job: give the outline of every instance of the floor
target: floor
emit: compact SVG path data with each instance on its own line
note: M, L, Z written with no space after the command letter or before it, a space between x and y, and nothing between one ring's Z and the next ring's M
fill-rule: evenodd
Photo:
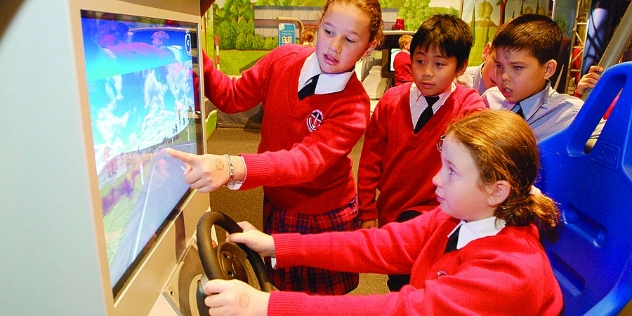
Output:
M261 188L243 191L232 191L226 188L222 188L218 190L210 193L210 202L212 210L223 212L237 221L249 221L256 227L262 229L262 207L263 193ZM207 151L210 153L221 154L226 153L235 155L241 153L255 153L260 139L259 130L255 129L231 128L218 128L209 138ZM386 276L373 274L361 274L359 287L350 294L364 294L389 293L386 284ZM355 147L351 155L354 162L354 171L357 175L357 167L362 144L361 140Z

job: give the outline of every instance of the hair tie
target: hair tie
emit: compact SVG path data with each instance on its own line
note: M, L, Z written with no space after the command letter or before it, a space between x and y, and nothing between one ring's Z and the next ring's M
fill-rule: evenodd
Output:
M530 191L530 195L533 195L538 196L542 194L540 189L533 185L532 184Z

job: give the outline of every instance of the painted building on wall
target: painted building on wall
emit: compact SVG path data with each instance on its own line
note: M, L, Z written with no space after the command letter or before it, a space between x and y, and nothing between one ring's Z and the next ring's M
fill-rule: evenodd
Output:
M254 19L255 33L264 37L277 36L279 22L276 17L288 17L300 19L306 29L317 29L319 20L322 12L322 7L304 6L254 6ZM399 9L395 8L383 8L382 13L385 29L390 29L397 18ZM296 38L300 38L299 33Z

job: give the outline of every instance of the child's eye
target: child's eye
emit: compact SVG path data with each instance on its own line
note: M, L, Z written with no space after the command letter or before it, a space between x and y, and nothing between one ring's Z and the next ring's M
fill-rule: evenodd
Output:
M498 63L496 64L496 68L500 69L501 67L502 69L502 65Z
M346 38L346 41L352 44L356 42L355 40L348 38Z
M435 62L435 66L437 67L441 67L445 66L445 64L437 62L436 64Z
M330 35L332 34L332 31L326 29L324 30L325 34Z
M514 66L513 69L516 70L520 70L524 68L521 66Z
M448 169L449 173L449 175L454 175L455 173L454 168L453 170L450 166Z

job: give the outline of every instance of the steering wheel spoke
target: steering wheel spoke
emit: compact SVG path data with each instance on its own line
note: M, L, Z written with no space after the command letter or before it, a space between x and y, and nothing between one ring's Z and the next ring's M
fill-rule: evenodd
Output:
M266 268L260 255L242 244L238 244L226 242L220 242L215 249L212 245L211 234L213 225L223 228L228 234L242 232L241 227L233 220L225 214L215 211L205 213L200 219L197 228L197 239L200 257L204 271L208 279L237 279L263 291L269 292L274 290L274 286L270 283Z

